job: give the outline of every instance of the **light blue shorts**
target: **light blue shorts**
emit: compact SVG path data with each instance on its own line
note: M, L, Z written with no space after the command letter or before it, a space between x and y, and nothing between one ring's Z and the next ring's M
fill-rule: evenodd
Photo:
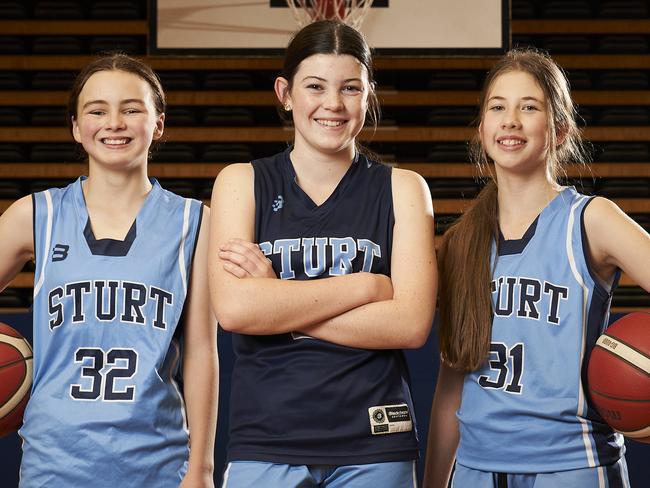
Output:
M224 473L222 488L381 488L417 488L417 479L415 461L390 462L352 465L293 465L251 461L233 461L228 464Z
M485 472L466 467L457 463L452 477L451 488L561 488L630 488L626 463L623 456L618 462L612 465L564 471L533 474L512 474Z

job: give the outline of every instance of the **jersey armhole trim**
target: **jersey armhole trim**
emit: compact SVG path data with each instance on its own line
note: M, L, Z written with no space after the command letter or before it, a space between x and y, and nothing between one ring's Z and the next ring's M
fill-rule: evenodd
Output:
M254 243L259 241L258 237L260 228L259 227L258 222L260 218L258 214L258 207L259 209L258 201L261 200L261 190L258 190L257 182L260 175L257 168L259 160L254 160L250 162L253 173L253 177L252 181L253 189L254 219Z
M199 239L200 233L202 229L202 218L205 206L202 202L199 209L197 230L196 233L196 237L194 241L193 246L190 257L188 279L188 283L189 283L193 266L194 257L195 257Z
M36 242L36 202L35 193L31 193L32 207L32 223L33 237L32 235L34 254L34 267L36 270L39 263L37 259Z
M204 205L201 202L200 205L196 235L189 260L189 264L187 276L182 275L183 279L187 279L186 289L185 290L186 296L183 302L183 306L179 315L177 326L174 334L174 338L180 337L184 329L185 319L187 308L187 304L188 302L187 297L189 290L191 276L193 263L196 249L198 245L199 235L201 228ZM185 237L183 237L179 254L179 261L181 259L180 254L184 252L184 243ZM186 201L191 207L192 199L186 199ZM181 271L182 274L185 271Z
M48 251L50 247L50 243L52 231L53 209L52 199L49 190L45 190L43 193L46 203L46 233L44 241L44 246L42 256L42 262L40 271L38 275L38 280L34 285L33 297L35 298L38 294L43 284L45 276L45 269L47 261ZM33 211L36 212L36 208L34 207ZM35 269L38 273L38 268ZM35 256L36 254L36 247L35 249Z
M185 201L183 213L181 238L178 253L178 264L184 293L187 297L189 278L189 266L186 267L185 256L185 243L189 234L190 220L190 212L192 203L192 199L186 199ZM198 235L197 233L196 239L198 239Z
M617 268L614 274L612 282L608 290L602 280L602 279L597 276L593 270L590 262L586 232L584 220L585 212L589 204L593 201L595 197L591 196L582 208L580 215L580 228L583 253L583 258L588 272L594 284L594 292L603 298L609 298L618 285L618 282L620 278L621 270Z
M388 168L388 175L387 179L390 195L389 220L388 228L389 234L389 238L387 242L389 246L386 258L389 272L392 270L392 256L394 232L396 222L395 213L395 207L393 189L394 191L393 179L392 181L394 167L390 165L386 165L380 162L378 164L384 167Z

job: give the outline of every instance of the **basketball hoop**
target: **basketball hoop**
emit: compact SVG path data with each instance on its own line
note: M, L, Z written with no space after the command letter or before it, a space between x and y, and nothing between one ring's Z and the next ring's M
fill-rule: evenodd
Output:
M291 10L300 28L315 21L327 19L339 20L357 29L359 29L367 13L374 0L286 0L288 6Z

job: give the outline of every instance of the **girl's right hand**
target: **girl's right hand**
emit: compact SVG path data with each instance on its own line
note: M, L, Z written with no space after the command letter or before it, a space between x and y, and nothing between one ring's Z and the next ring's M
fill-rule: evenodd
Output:
M234 238L220 246L218 256L222 260L224 270L238 278L248 278L252 277L261 278L277 278L272 266L271 262L263 253L257 244L241 239Z

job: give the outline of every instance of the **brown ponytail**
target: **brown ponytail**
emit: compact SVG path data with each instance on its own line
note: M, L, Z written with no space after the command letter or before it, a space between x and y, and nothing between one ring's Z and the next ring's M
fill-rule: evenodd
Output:
M486 360L490 345L492 314L492 305L490 289L492 271L490 267L491 248L498 234L497 209L497 185L491 180L482 190L473 204L464 214L462 218L445 233L438 255L438 262L440 277L439 307L440 315L439 340L441 352L445 361L455 368L464 371L470 371L476 369Z

